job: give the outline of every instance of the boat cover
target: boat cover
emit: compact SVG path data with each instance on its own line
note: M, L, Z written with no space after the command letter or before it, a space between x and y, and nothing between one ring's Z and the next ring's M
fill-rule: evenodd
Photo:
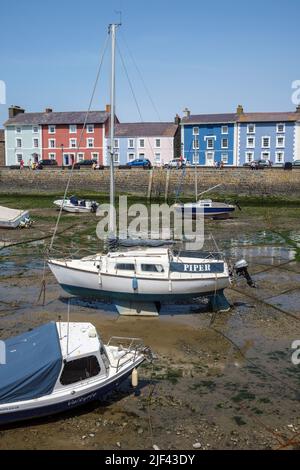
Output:
M0 365L0 404L9 403L33 399L46 395L51 394L60 373L62 365L62 357L59 339L55 323L49 323L19 336L11 338L5 341L5 356L5 360L2 359Z

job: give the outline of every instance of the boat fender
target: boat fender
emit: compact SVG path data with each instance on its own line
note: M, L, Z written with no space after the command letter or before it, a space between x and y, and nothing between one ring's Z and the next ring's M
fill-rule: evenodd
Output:
M172 280L169 280L169 292L172 292Z
M132 287L135 292L138 288L138 281L136 277L135 276L132 280Z
M138 372L136 368L134 368L132 372L132 387L135 388L138 386Z

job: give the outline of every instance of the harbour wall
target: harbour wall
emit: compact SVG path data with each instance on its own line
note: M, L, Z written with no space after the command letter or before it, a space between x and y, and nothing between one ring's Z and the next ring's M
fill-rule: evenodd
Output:
M220 170L204 168L197 168L197 176L198 194L218 184L222 185L212 193L222 196L277 197L287 197L291 199L300 200L300 169L295 169L288 171L281 169L266 169L253 171L247 168L225 169ZM160 197L164 198L167 193L170 198L178 191L181 196L192 197L195 193L195 170L187 169L185 174L180 170L168 170L158 169L150 170L136 169L127 170L115 169L116 193L145 197ZM71 171L67 169L48 169L32 171L28 169L16 170L1 168L0 173L0 194L10 193L27 194L45 193L44 194L59 193L63 194ZM78 192L83 193L98 192L102 194L109 192L109 169L102 170L83 169L74 171L70 183L69 194Z

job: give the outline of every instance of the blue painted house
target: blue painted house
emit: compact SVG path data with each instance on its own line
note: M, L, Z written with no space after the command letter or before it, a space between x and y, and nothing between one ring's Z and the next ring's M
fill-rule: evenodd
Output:
M241 107L238 119L238 165L241 166L252 161L261 159L268 160L274 164L283 164L297 159L297 130L298 126L297 122L300 118L299 108L294 112L260 113L244 113Z
M187 160L192 164L196 164L202 166L213 166L217 163L223 162L224 166L232 166L237 164L237 126L236 124L238 116L236 113L230 114L191 115L188 109L185 110L186 115L181 122L181 126L182 132L181 136L182 144L182 153Z

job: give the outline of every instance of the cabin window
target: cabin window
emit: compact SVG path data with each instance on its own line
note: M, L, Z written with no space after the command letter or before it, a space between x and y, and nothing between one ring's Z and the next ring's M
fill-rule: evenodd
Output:
M141 266L141 270L147 272L154 272L163 273L164 271L164 269L162 265L152 264L142 264Z
M63 371L60 378L61 385L68 385L88 379L97 376L100 372L101 369L98 361L95 356L90 356L67 362L64 367Z
M130 263L118 263L115 268L118 270L122 270L133 271L135 270L135 265Z

